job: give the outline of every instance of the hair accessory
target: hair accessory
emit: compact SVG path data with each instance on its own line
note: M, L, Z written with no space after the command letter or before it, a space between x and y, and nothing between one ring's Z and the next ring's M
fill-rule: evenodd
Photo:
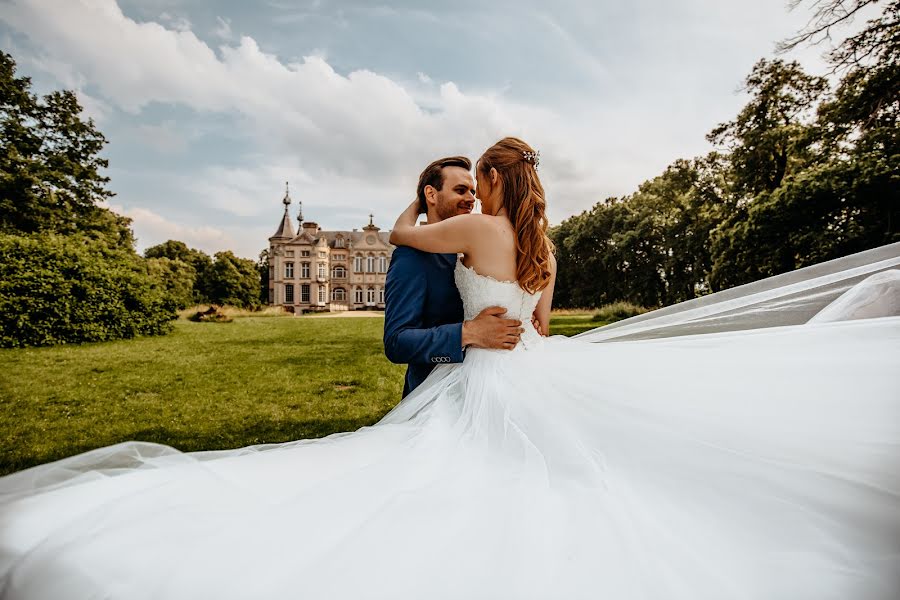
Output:
M532 152L528 151L523 151L523 157L527 162L531 162L536 169L539 165L540 161L540 151L536 151Z

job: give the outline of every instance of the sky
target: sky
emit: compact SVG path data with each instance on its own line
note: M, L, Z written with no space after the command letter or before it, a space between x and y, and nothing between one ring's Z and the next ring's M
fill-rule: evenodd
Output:
M675 160L702 155L713 149L704 137L716 124L733 119L748 99L740 84L758 59L775 57L775 44L802 28L811 16L806 3L789 12L786 0L672 0L517 2L406 2L247 0L0 0L0 47L17 61L19 75L30 76L38 94L62 88L75 90L85 111L110 142L102 153L109 161L110 208L132 219L139 250L173 238L210 253L225 249L255 259L282 219L285 182L290 182L293 218L301 200L304 218L331 230L363 227L373 213L375 223L386 230L414 197L418 174L435 157L462 154L475 158L504 135L520 136L542 153L539 171L546 191L550 221L554 225L608 197L631 193ZM821 47L801 48L782 58L799 61L809 73L826 74Z

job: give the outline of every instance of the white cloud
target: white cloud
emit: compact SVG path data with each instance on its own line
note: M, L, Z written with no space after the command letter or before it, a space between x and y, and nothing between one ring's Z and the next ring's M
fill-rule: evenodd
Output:
M231 23L230 19L220 17L216 17L217 23L216 27L213 30L213 35L218 38L225 41L231 41L234 37L231 27Z
M767 26L774 12L747 5L691 0L683 3L579 4L575 13L559 12L552 17L523 8L521 15L561 51L559 55L593 83L589 93L566 99L567 89L553 96L565 104L543 107L516 101L503 78L502 64L496 68L498 90L474 90L420 71L406 82L364 69L338 73L324 51L291 61L263 51L253 37L235 37L230 20L219 16L213 35L224 42L215 49L192 33L187 19L167 12L157 22L138 22L124 15L114 0L14 0L6 2L0 18L32 41L36 64L68 86L81 90L89 111L102 115L121 109L141 118L148 107L183 106L204 116L223 116L237 142L222 151L246 158L241 168L218 166L205 159L159 178L176 181L167 199L212 212L211 222L216 223L216 211L277 225L283 181L290 180L307 216L331 228L347 227L372 210L386 229L411 196L419 170L436 156L463 153L474 157L502 135L520 135L543 153L541 167L552 221L556 222L608 196L628 193L678 157L688 158L709 149L703 135L716 123L732 117L742 100L734 91L756 58L768 52L781 32ZM157 151L189 153L193 138L173 122L152 125L133 125L122 129L139 132L143 143ZM298 15L294 4L274 2L292 18L306 19L315 6ZM794 25L778 21L777 26L789 33ZM328 18L343 23L341 9ZM244 231L235 236L235 244L243 243ZM270 234L269 225L255 247ZM335 26L336 39L345 31ZM519 26L511 15L510 28Z
M573 161L571 151L547 124L555 120L553 112L518 106L494 96L463 93L455 83L443 83L426 111L413 92L387 77L362 69L342 76L324 58L312 56L287 64L261 50L254 39L243 36L237 44L221 46L219 55L190 31L175 31L153 23L138 23L124 15L113 0L94 0L60 5L49 0L18 0L3 18L28 35L48 56L63 57L75 73L93 83L107 101L135 114L152 102L181 104L201 112L238 113L259 151L270 157L288 156L310 176L330 181L339 176L370 186L384 186L413 175L436 156L461 152L476 154L505 134L527 132L535 145L553 145L558 166ZM218 196L220 205L240 215L250 210L241 206L240 186ZM156 147L177 143L166 129L146 129L148 141ZM552 177L554 160L549 162L545 172ZM393 193L409 193L393 187Z
M162 12L159 17L161 22L168 24L170 28L175 31L184 32L190 31L192 27L191 23L186 17L180 16L174 16L166 12Z
M105 207L132 220L132 227L137 239L137 246L139 253L151 246L173 239L182 241L191 247L199 249L211 255L218 251L231 250L241 257L256 259L260 250L266 245L265 239L272 233L266 233L258 228L243 232L248 235L226 231L221 228L209 226L187 226L173 221L153 211L139 207L127 207L114 203L102 203Z

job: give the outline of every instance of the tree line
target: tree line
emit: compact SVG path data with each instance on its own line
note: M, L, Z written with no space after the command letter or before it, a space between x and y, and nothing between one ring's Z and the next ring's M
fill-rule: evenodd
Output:
M257 308L262 296L259 264L225 251L210 257L175 240L147 249L144 256L137 254L130 220L102 206L113 195L101 170L109 164L99 155L107 141L91 120L83 120L76 96L72 91L56 91L40 97L31 92L31 78L17 76L13 56L0 52L0 290L0 347L34 346L108 340L169 332L176 310L201 301Z
M775 59L760 59L743 83L751 99L733 120L716 126L706 137L717 148L705 156L674 161L661 175L643 183L633 194L607 199L551 229L559 265L554 300L559 307L593 307L622 300L651 308L666 305L900 240L900 146L898 142L900 107L900 2L893 0L859 32L831 49L828 58L839 81L831 87L825 77L805 73L798 63ZM781 45L783 50L820 39L864 6L881 4L876 0L824 0L814 3L816 17L807 29Z

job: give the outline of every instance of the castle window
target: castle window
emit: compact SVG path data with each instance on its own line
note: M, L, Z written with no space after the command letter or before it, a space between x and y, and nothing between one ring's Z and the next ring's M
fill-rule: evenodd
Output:
M319 286L318 289L318 303L323 305L326 301L326 290L324 286Z
M363 302L363 292L362 288L357 287L355 290L355 303L358 304L362 304Z
M346 301L346 291L342 288L336 288L332 290L332 301Z
M381 255L378 260L378 273L386 273L387 269L387 258L385 255Z
M338 248L343 248L344 246L344 238L340 236L338 236L335 241L335 247Z
M301 265L301 279L310 279L310 263L304 261Z
M379 301L378 299L379 304L383 304L384 302L384 289L382 288L378 290L378 295Z
M321 258L326 258L327 255L325 251L319 251L318 253L318 257Z
M326 267L325 263L324 263L319 262L317 266L317 277L323 280L326 276Z
M302 303L310 303L310 284L301 284L300 301Z
M290 304L294 303L294 284L287 284L284 286L285 290L285 303Z
M375 257L370 255L366 259L366 273L375 273Z
M294 275L294 263L292 262L289 262L285 263L285 278L289 279L293 279Z
M301 252L301 256L304 257L309 257L310 255L310 251L308 250L302 250Z
M342 279L346 277L346 269L342 266L337 266L333 268L332 274L333 278Z
M367 304L371 305L375 304L375 292L374 288L368 288L366 296Z
M363 272L363 257L357 254L354 258L354 271L358 273Z

